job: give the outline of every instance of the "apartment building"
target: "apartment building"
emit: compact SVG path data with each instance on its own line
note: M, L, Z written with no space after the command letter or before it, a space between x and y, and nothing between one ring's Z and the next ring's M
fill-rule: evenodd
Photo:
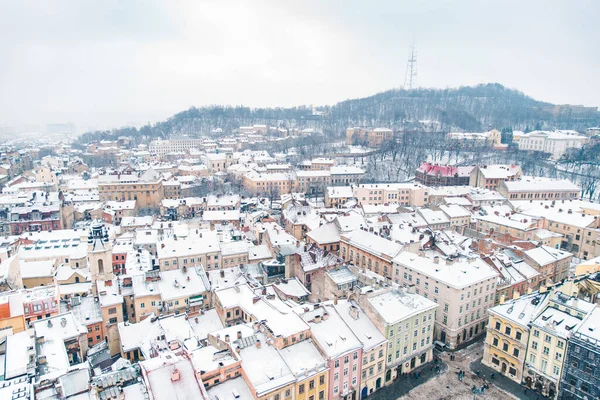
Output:
M294 186L295 191L303 192L309 194L324 193L327 187L331 185L332 173L328 170L312 170L308 171L296 171L296 180Z
M545 309L550 297L550 292L544 291L521 296L516 299L504 302L488 310L489 316L482 363L519 384L523 381L523 373L526 361L526 355L530 332L530 322Z
M486 235L490 235L497 233L511 236L523 240L534 240L538 230L543 229L545 224L545 220L528 215L517 213L507 212L501 215L501 210L490 210L494 213L475 215L476 221L476 231Z
M556 397L564 369L568 342L572 332L581 324L583 319L595 308L595 304L582 301L573 296L555 290L551 295L548 305L530 324L531 332L528 343L524 376L524 382L526 386L550 398Z
M509 200L551 200L574 199L578 198L581 193L581 188L575 184L568 180L559 180L537 177L520 177L522 179L513 181L502 181L497 187L497 191Z
M470 174L468 186L484 188L490 190L497 190L498 185L502 182L507 181L513 181L519 179L522 175L521 167L516 165L483 165L474 167Z
M385 364L385 385L390 384L405 374L433 360L434 332L435 316L438 304L420 295L416 294L414 285L407 288L387 288L376 290L370 293L356 295L357 300L365 312L388 341L387 357Z
M137 209L150 208L158 208L164 196L162 177L152 169L149 169L141 175L135 173L110 175L101 175L98 180L98 188L100 201L116 201L135 200Z
M153 270L133 277L132 284L134 303L133 313L130 318L138 322L152 314L157 315L198 311L207 307L210 303L208 292L210 291L210 283L203 268L190 266L175 270L163 271Z
M203 230L184 238L169 237L161 241L157 249L157 253L158 263L161 271L165 271L201 265L208 271L222 267L221 253L218 236L216 231L209 231Z
M159 156L163 156L169 153L183 153L195 148L197 149L201 148L205 138L193 138L185 136L181 136L179 137L174 137L167 140L155 140L150 143L148 149L151 154L155 154Z
M350 200L354 198L353 189L349 186L340 186L338 187L328 187L325 193L325 207L330 208L340 208L344 205Z
M303 311L301 317L310 327L313 342L317 345L327 362L329 371L329 378L327 398L331 400L348 400L360 398L359 390L362 386L361 380L362 376L363 346L361 342L346 324L335 307L331 305L325 305Z
M361 168L354 166L338 165L340 166L334 166L330 168L331 177L330 179L331 185L336 186L345 186L359 184L363 179L366 171Z
M459 205L453 204L451 205L441 205L440 210L445 214L449 221L450 227L461 226L470 226L472 214L466 209Z
M494 300L498 275L492 268L479 258L440 259L440 257L428 258L406 252L402 252L394 258L394 279L396 283L403 285L415 285L415 292L422 295L440 305L440 309L436 314L436 322L435 339L453 348L464 342L472 340L485 332L485 328L488 318L486 310L494 304Z
M403 249L402 245L361 229L360 229L340 235L340 256L357 267L370 270L391 280L395 278L393 274L394 269L392 264L394 257L400 253Z
M540 273L540 282L544 283L549 280L552 282L558 282L568 277L570 267L573 256L571 253L546 246L540 246L533 249L529 250L523 252L523 259Z
M558 398L568 400L573 399L600 398L600 378L597 373L600 369L600 335L598 327L600 323L600 308L596 307L573 331L568 340L567 352L564 363L569 368L564 368L559 388Z
M533 218L544 218L543 228L561 237L554 239L560 243L560 248L571 252L577 257L587 260L600 255L600 208L597 204L581 200L566 200L534 201L511 201L512 207L523 215L527 215Z
M295 185L296 177L290 173L261 173L254 171L248 173L244 174L243 179L244 188L254 195L266 195L275 194L279 195L292 192Z
M353 187L354 196L360 205L366 204L369 205L382 205L388 203L397 203L402 206L422 207L428 203L429 188L417 183L380 183L378 184L360 184Z
M362 357L363 357L361 375L360 398L365 398L385 385L385 380L386 362L388 346L388 341L368 317L365 317L363 310L356 303L345 300L334 301L334 307L342 319L363 345Z

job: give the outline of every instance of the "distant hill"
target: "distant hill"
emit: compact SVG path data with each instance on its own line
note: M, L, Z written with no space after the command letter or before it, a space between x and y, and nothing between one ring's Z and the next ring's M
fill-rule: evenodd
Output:
M506 88L498 83L492 83L449 89L418 89L412 90L394 89L364 98L343 101L331 106L318 107L319 114L313 113L313 108L307 106L291 108L259 108L220 106L193 107L153 126L148 125L139 129L131 128L116 129L110 132L95 132L83 134L78 143L84 143L100 137L107 138L125 135L137 134L140 138L160 138L175 134L210 135L213 129L220 128L227 133L240 126L263 124L271 126L304 128L309 127L322 129L325 134L333 136L341 135L348 126L381 126L397 129L424 130L424 124L418 121L439 121L435 129L439 131L481 131L491 127L499 129L524 130L543 129L571 129L583 131L588 127L600 125L600 112L583 115L564 114L557 118L552 112L553 104L535 100L519 91Z

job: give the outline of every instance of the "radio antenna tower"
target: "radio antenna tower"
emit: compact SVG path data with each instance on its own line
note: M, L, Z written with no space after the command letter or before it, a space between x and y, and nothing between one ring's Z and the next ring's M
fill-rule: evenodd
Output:
M414 43L413 43L407 63L405 75L404 85L404 89L409 90L413 89L417 83L417 54Z

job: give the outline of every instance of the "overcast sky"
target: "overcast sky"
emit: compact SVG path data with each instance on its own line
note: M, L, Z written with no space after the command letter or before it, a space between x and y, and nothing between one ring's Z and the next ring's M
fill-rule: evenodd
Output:
M600 24L600 0L419 1L415 0L363 1L344 0L334 1L216 1L50 0L1 0L0 5L0 126L28 127L56 122L74 122L79 130L156 122L191 106L218 104L261 106L320 105L368 95L403 85L409 46L416 40L419 87L452 87L493 81L522 91L537 99L557 103L600 105Z

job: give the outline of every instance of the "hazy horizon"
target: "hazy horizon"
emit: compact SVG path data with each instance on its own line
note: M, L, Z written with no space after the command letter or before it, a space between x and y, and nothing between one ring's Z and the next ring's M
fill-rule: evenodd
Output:
M264 107L307 105L331 105L347 99L368 96L403 85L410 44L415 42L417 50L418 87L445 88L496 82L544 102L599 106L600 78L594 69L600 62L597 46L600 31L593 18L600 13L600 2L531 1L524 3L512 0L496 4L483 4L474 0L400 4L394 1L343 1L288 3L264 0L255 2L143 1L86 3L72 0L0 2L0 50L4 56L0 68L0 126L45 128L50 123L74 122L78 131L158 122L186 108L213 104Z

